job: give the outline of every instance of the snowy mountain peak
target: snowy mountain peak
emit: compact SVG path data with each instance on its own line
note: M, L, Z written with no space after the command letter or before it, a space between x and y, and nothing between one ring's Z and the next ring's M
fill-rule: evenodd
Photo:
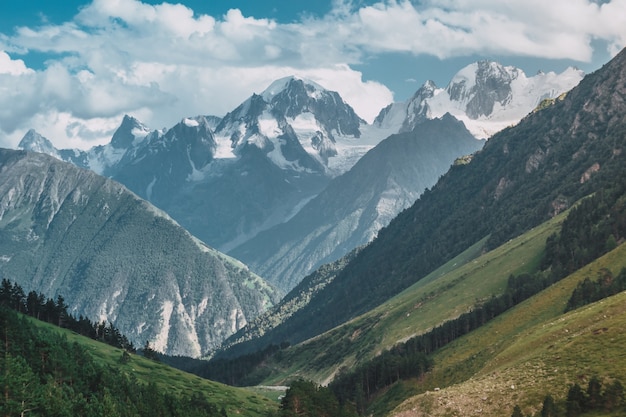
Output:
M382 111L375 121L376 126L389 128L393 125L397 126L397 131L401 132L414 130L415 126L426 119L438 118L448 112L463 122L473 135L478 138L486 138L508 126L515 124L534 109L540 101L546 98L554 98L576 86L585 74L571 67L560 74L540 72L532 77L528 77L521 69L511 66L505 66L493 61L478 61L467 66L458 71L444 89L437 88L432 82L428 81L405 103L395 103Z
M337 92L330 91L312 81L291 76L274 81L260 95L254 94L222 119L215 131L217 146L217 156L236 158L241 156L253 147L262 151L278 168L301 172L305 171L322 172L334 174L344 170L344 160L338 149L338 142L346 138L353 141L361 136L360 128L366 124L341 97Z
M49 140L41 135L33 129L30 129L21 140L18 145L18 149L47 154L58 158L58 151Z
M509 83L521 74L524 74L522 70L512 66L505 66L496 62L483 60L471 64L463 68L457 72L450 82L447 88L448 91L457 88L462 85L468 91L488 85L490 82L503 83ZM454 95L450 93L452 97Z
M453 78L446 89L451 101L458 102L465 110L470 119L476 119L482 116L489 116L497 103L504 106L510 101L512 92L511 85L513 81L520 77L524 79L527 78L522 70L510 66L506 67L498 63L490 61L480 61L469 65L458 72Z
M152 131L133 116L125 115L121 124L115 132L110 143L113 148L120 149L126 149L136 144L147 136Z
M315 96L322 92L326 91L326 89L313 81L295 76L288 76L275 81L266 89L260 94L267 103L272 102L273 98L286 90L293 88L302 87L313 96Z

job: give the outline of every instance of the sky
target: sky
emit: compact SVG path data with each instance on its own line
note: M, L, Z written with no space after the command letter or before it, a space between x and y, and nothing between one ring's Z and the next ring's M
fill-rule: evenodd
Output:
M170 127L185 117L200 115L225 115L253 93L261 93L273 80L292 75L308 79L339 93L364 120L371 121L387 103L407 100L425 81L431 80L443 88L460 68L478 60L487 59L519 67L531 76L539 70L561 72L572 65L589 73L599 68L626 45L626 0L239 0L172 0L168 2L148 0L21 0L0 3L0 146L14 148L31 127L52 141L57 148L86 148L108 142L126 113L155 129Z

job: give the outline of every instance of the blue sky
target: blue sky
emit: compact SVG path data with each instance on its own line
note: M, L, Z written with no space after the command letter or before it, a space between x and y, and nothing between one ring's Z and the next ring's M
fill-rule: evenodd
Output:
M200 114L225 114L254 92L259 93L276 78L293 74L312 79L327 88L338 91L365 120L371 120L388 102L406 100L429 78L442 88L458 70L476 60L488 59L521 68L530 76L539 70L560 72L572 65L591 73L626 45L626 0L524 0L426 0L420 1L398 0L263 0L182 0L169 2L130 0L26 0L19 2L2 2L0 15L0 146L14 147L27 130L33 127L60 147L88 147L108 140L124 114L132 114L152 128L169 127L184 117Z

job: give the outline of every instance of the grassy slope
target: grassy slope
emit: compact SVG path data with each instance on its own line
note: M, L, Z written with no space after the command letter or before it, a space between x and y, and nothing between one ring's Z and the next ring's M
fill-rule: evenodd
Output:
M274 399L278 395L274 392L264 395L258 390L254 393L250 390L232 387L204 379L151 360L146 359L138 355L131 355L131 361L125 364L120 363L122 350L110 346L79 335L75 333L37 320L31 319L37 326L61 333L71 342L77 342L86 349L99 364L118 368L128 375L133 375L141 382L145 383L154 382L162 389L174 393L183 393L190 396L193 392L200 392L212 403L219 408L224 407L229 416L242 415L253 417L265 416L269 410L277 410L278 402L267 397L271 395Z
M466 251L379 307L348 323L281 353L277 361L271 364L276 374L266 380L266 384L284 384L295 377L305 377L321 383L327 383L341 366L350 366L362 359L367 359L403 340L426 331L442 322L458 316L480 301L502 292L510 274L517 274L534 269L539 261L548 236L557 231L565 215L565 213L488 253L481 255L484 240L472 246Z
M397 416L465 416L470 415L497 416L510 415L515 404L519 404L525 413L538 411L547 392L557 399L566 396L568 384L579 382L584 389L590 376L596 375L602 378L616 378L626 382L626 353L623 348L626 344L626 292L566 314L562 313L571 293L578 283L586 277L595 278L602 267L617 273L626 265L626 245L623 244L610 253L496 319L492 322L441 350L434 357L436 366L428 376L410 388L424 392L404 402L390 415ZM384 401L381 401L379 410L384 410ZM436 387L441 387L441 391L432 391Z

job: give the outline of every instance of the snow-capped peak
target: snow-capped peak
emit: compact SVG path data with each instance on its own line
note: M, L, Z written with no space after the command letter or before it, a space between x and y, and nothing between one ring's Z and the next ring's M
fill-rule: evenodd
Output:
M528 77L521 69L511 66L505 66L493 61L479 61L465 67L455 74L444 90L437 87L431 82L425 83L410 100L384 109L376 119L375 125L388 128L394 123L399 131L411 130L426 118L430 119L439 118L448 112L463 122L473 135L478 138L487 138L506 127L515 124L534 109L540 101L546 98L554 98L571 89L579 83L584 74L577 69L569 68L560 74L540 72L532 77ZM399 123L399 113L405 113L403 121Z
M29 151L42 153L50 155L59 158L58 151L49 140L41 135L33 129L29 129L18 145L18 149L21 149Z
M115 132L111 140L110 144L113 148L120 149L126 149L137 144L147 136L151 131L148 127L143 124L137 119L129 115L125 115L121 124Z
M324 172L334 175L344 171L344 167L353 163L355 153L352 149L360 144L361 128L366 124L341 97L337 92L331 91L312 81L294 76L290 76L274 81L260 95L254 94L222 119L215 131L217 146L217 157L239 157L252 146L259 149L278 167L290 170ZM349 147L338 143L344 139L350 141ZM345 161L349 156L349 164L340 161Z
M326 89L318 84L310 80L291 75L277 80L271 83L269 87L264 90L261 95L266 102L271 102L274 97L282 92L287 89L294 82L300 82L307 86L307 90L314 94L319 93L326 91Z
M182 122L187 126L190 127L197 127L201 124L198 121L198 120L190 118L184 118Z

